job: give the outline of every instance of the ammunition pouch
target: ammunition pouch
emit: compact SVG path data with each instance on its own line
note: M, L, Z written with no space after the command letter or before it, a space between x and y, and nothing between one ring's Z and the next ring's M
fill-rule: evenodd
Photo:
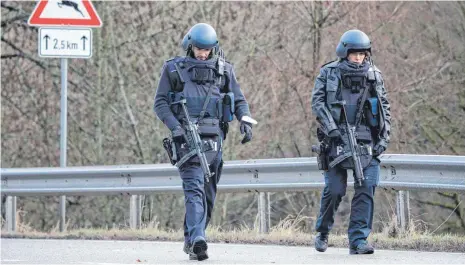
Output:
M365 73L351 72L345 71L341 71L341 76L342 82L344 87L351 90L352 93L359 93L366 86L367 76Z
M205 68L195 67L190 70L192 70L191 77L191 81L192 81L198 84L215 83L216 81L216 74L214 70L209 68Z

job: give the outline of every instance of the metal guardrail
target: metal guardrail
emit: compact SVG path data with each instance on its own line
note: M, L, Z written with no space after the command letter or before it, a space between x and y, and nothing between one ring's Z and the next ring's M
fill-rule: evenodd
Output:
M159 193L182 193L181 181L177 169L170 164L156 164L152 165L93 166L73 167L41 168L1 168L1 192L9 196L66 195L109 195L126 194L137 195ZM315 156L307 158L296 158L226 161L218 188L219 192L268 192L309 190L320 189L324 187L322 172L318 170ZM381 156L380 187L402 191L415 190L429 190L459 192L465 192L465 156L410 155L398 154L389 154ZM408 202L408 192L399 194L400 199L406 197ZM16 198L12 198L9 207L14 208L12 204L16 204ZM348 188L353 188L353 181L349 181ZM137 203L132 201L130 206L137 207ZM406 203L400 202L399 208ZM268 198L262 194L260 198ZM131 213L139 211L132 209ZM268 204L262 201L262 205Z
M170 164L156 164L152 165L94 166L46 168L1 168L1 190L3 194L14 196L58 195L101 195L124 194L150 194L155 192L170 193L182 193L181 180L175 167ZM258 160L226 161L218 188L222 192L278 191L319 189L324 186L322 171L318 170L315 157L305 158L264 159ZM381 157L380 187L390 188L402 190L432 190L465 191L465 156L394 155L385 155Z

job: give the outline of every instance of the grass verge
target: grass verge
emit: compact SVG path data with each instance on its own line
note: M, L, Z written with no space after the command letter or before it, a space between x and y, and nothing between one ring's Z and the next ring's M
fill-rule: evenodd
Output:
M7 238L51 239L77 239L100 240L137 240L160 241L183 241L183 233L181 230L175 231L167 231L154 228L145 228L140 230L124 229L84 229L72 230L63 233L57 232L48 232L28 231L11 233L2 231L1 238ZM377 233L370 236L369 241L378 249L403 250L430 251L453 252L465 252L465 236L451 235L440 235L412 234L407 233L404 235L399 234L394 237L381 233ZM293 246L313 246L314 235L288 229L273 228L268 234L260 234L257 230L244 228L230 231L223 231L218 227L212 227L207 230L208 241L220 243L257 244L269 244ZM329 240L329 246L346 248L348 245L347 235L335 235L331 234Z

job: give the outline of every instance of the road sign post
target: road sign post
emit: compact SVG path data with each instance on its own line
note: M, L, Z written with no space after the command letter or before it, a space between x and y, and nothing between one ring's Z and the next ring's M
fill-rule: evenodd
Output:
M68 58L61 58L61 98L60 107L61 105L60 120L61 125L60 128L60 167L66 167L67 161L67 82ZM65 232L66 216L66 196L60 196L60 232Z
M28 21L29 26L36 26L40 27L38 37L38 51L40 57L61 58L61 100L60 104L61 108L60 117L60 167L66 167L67 161L67 88L68 58L90 58L92 55L92 31L91 27L101 27L102 23L95 9L90 0L39 0ZM64 232L66 220L65 216L66 210L66 196L60 196L60 232Z

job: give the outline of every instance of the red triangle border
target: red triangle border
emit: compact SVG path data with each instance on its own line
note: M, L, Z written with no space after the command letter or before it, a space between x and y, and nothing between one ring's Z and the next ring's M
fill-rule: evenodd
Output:
M32 26L65 26L88 27L101 27L102 23L92 4L89 0L83 0L82 2L88 13L91 19L79 19L57 18L40 18L40 16L44 10L49 1L47 0L41 0L37 5L30 17L27 23Z

